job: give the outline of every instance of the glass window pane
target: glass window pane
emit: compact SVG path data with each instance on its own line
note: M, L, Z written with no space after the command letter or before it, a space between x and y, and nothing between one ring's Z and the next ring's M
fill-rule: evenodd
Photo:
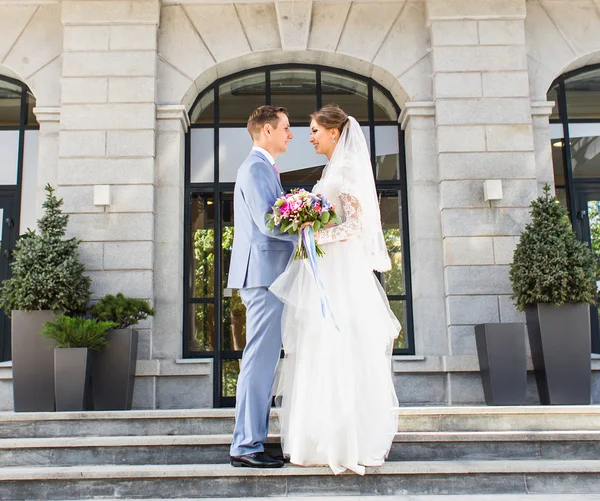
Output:
M382 284L385 290L388 295L402 295L404 291L403 258L402 227L400 197L400 193L395 191L380 192L380 210L384 237L390 258L392 267L390 271L382 273Z
M215 122L214 111L214 89L211 90L202 95L202 96L196 104L190 115L190 122L193 124L210 124Z
M25 130L25 137L23 167L23 174L21 192L20 234L26 233L27 228L36 229L36 186L38 158L38 146L39 130Z
M219 88L219 117L220 123L246 123L251 113L259 106L266 104L265 79L265 72L255 74L247 75L222 84Z
M579 137L570 139L571 151L571 160L574 178L600 178L600 135L599 136Z
M189 304L190 318L190 334L188 346L190 351L196 352L201 351L214 351L214 303L205 303L203 304Z
M316 74L315 70L295 69L289 70L279 70L271 72L271 104L275 106L283 106L288 110L289 116L291 122L310 122L309 115L315 111L317 107L316 88Z
M28 109L27 120L27 125L31 126L32 125L39 125L37 121L37 119L34 113L33 112L33 108L37 107L36 106L36 100L34 96L29 91L27 94L27 105Z
M282 182L312 182L316 183L321 176L322 170L327 162L327 156L316 153L314 147L309 141L310 135L310 131L309 127L292 127L291 131L293 135L293 139L288 143L288 149L286 153L279 156L276 161L281 177Z
M237 381L239 376L241 365L241 360L237 359L224 359L222 365L222 397L233 397L236 395Z
M576 118L596 118L600 119L600 68L592 71L572 77L565 81L565 85L567 106L567 111L569 120Z
M214 198L212 194L193 194L191 202L191 242L190 265L191 274L190 297L195 298L214 297L214 261L215 257L214 246Z
M554 105L550 119L558 119L559 117L558 106L558 92L559 88L560 87L556 86L550 90L547 95L547 100L549 101L553 101Z
M394 349L403 349L408 348L407 334L406 329L407 329L406 312L406 302L403 300L394 300L390 302L390 306L393 312L400 322L402 329L394 343Z
M235 182L238 169L249 154L253 145L253 141L246 127L242 128L221 128L219 131L219 178L220 182Z
M0 80L0 126L20 126L20 110L22 94L21 87L2 80Z
M564 189L565 185L565 181L563 155L563 142L561 138L556 140L552 140L552 153L553 165L554 181L556 189L562 188Z
M353 79L346 76L327 72L322 72L322 102L323 106L329 104L336 104L342 108L346 113L353 116L358 121L368 121L368 88L365 82Z
M376 166L376 180L400 180L399 142L399 130L398 126L377 126L375 130Z
M9 130L11 131L0 131L0 185L15 185L17 181L18 152L19 148L19 131Z
M227 289L225 293L230 293L231 297L224 297L222 302L223 326L223 350L228 350L241 351L245 348L246 342L246 308L243 303L237 289Z
M214 129L191 129L191 140L190 183L199 183L214 182L214 153L215 149L214 140Z
M397 121L398 119L398 114L396 110L396 107L392 101L378 88L374 86L373 90L374 118L377 121L390 121L388 120Z

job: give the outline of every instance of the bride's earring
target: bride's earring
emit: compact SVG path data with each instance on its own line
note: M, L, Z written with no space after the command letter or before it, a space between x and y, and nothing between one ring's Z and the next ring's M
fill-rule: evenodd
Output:
M335 139L336 138L332 137L332 143L335 143Z

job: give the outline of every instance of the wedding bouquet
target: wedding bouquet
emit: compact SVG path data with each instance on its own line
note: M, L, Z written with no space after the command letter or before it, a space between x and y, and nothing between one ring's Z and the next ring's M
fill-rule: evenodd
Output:
M299 243L294 258L298 259L306 259L308 255L307 245L312 247L313 241L317 256L321 256L325 253L315 241L308 225L304 227L307 238L303 238L302 225L311 222L312 230L317 231L328 224L340 224L341 218L336 214L334 205L320 194L314 194L303 189L293 189L290 193L277 199L270 213L266 214L267 228L272 230L278 225L281 233L297 234Z

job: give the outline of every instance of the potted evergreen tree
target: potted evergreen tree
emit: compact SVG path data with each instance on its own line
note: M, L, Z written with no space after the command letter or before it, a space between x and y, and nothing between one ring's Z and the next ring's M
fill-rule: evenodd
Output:
M44 336L55 341L54 357L55 361L54 368L56 411L79 411L93 409L92 397L91 360L91 350L98 351L104 350L107 344L106 331L116 325L111 322L101 322L91 319L61 315L54 321L49 321L44 324L42 332Z
M108 347L101 352L97 353L93 368L94 408L98 410L131 410L132 404L137 356L138 331L131 327L155 313L146 300L126 297L121 292L115 296L109 294L102 298L91 308L90 313L92 317L100 321L112 322L114 326L107 334Z
M594 258L590 249L576 238L566 210L551 193L550 186L546 185L543 194L531 203L532 220L520 237L510 270L510 277L517 308L525 313L537 385L542 404L589 404L591 391L591 334L589 305L595 303L596 287L594 271Z
M54 395L54 342L40 335L43 323L52 319L57 312L84 312L90 297L91 279L84 275L84 267L79 260L77 238L64 239L69 217L62 212L63 201L57 199L51 186L46 185L46 199L43 205L45 213L38 221L39 233L31 229L17 241L11 266L12 277L4 282L0 290L0 306L11 319L14 407L16 411L51 411L55 410Z

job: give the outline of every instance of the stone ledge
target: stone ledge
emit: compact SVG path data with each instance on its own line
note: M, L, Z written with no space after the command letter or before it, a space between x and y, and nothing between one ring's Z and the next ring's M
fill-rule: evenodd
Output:
M404 107L401 112L399 119L403 131L406 127L409 120L413 117L420 117L433 119L435 117L436 109L436 103L433 101L420 101L410 102L411 101L405 103Z
M186 106L182 105L157 105L156 110L156 120L180 120L183 128L184 132L187 132L190 125L190 121L189 116L186 110Z
M59 123L60 121L61 107L34 107L32 111L35 115L38 123L51 122Z
M438 373L478 373L480 369L477 355L452 355L448 356L434 356L414 357L394 356L392 360L392 366L394 374L409 374ZM592 367L592 372L600 372L600 355L593 354L591 363ZM528 359L527 368L528 371L533 371L532 359Z
M531 116L540 116L547 117L551 115L554 107L555 103L554 101L531 101Z

